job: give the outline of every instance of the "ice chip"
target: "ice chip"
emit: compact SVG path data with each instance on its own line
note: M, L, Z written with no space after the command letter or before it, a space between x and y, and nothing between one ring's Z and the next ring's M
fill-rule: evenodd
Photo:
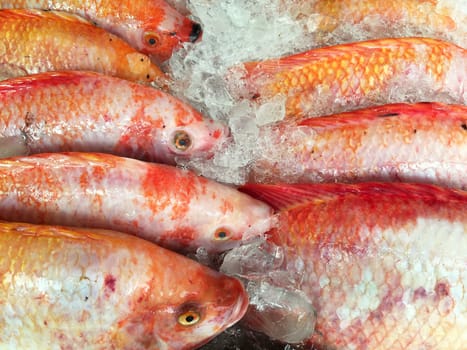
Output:
M278 269L283 263L284 256L281 248L272 244L267 243L263 238L260 238L235 248L228 252L225 256L222 264L220 270L229 275L251 279L255 276L263 278L271 271Z
M280 96L273 99L259 106L256 112L256 123L259 125L265 125L273 123L282 120L285 116L285 98Z
M252 281L247 284L247 288L250 298L250 305L243 321L247 326L253 329L264 333L274 339L289 343L299 343L311 337L314 331L316 320L316 313L312 305L305 295L298 291L273 286L266 282L260 282Z

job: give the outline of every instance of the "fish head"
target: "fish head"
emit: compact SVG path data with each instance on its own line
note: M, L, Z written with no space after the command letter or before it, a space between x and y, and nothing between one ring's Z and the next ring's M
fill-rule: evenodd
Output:
M207 159L211 157L227 143L230 139L230 131L227 125L204 117L198 112L190 107L168 96L169 101L165 107L163 103L152 104L152 108L148 106L146 113L153 116L155 123L160 123L156 118L162 118L162 126L153 128L151 138L147 141L153 144L151 146L155 158L150 160L162 162L168 164L175 164L181 161L185 161L197 158Z
M249 304L249 298L241 282L235 278L229 277L191 260L179 256L170 261L166 261L164 280L157 280L164 285L155 286L155 290L149 303L143 306L139 314L126 324L126 332L130 334L133 344L137 343L144 344L144 348L181 350L197 348L239 321L246 312Z
M139 49L140 51L151 56L154 61L161 63L170 58L173 52L183 44L187 42L194 43L200 40L202 36L202 29L201 25L184 16L171 7L165 4L162 18L158 17L149 17L141 29L138 37Z
M172 229L157 237L157 244L171 250L183 253L216 254L224 252L257 237L262 237L276 225L276 217L272 207L241 192L234 188L197 175L195 172L183 171L183 175L176 178L171 177L166 186L171 186L183 188L183 196L178 200L177 205L178 210L172 211L170 215L183 216L183 220Z
M197 216L198 224L197 230L201 233L197 240L189 243L193 244L192 250L196 250L197 247L202 247L209 253L221 253L238 246L252 238L261 237L275 225L275 218L273 209L266 204L250 197L242 193L231 187L215 183L211 183L212 185L210 191L206 192L204 199L205 202L203 216Z

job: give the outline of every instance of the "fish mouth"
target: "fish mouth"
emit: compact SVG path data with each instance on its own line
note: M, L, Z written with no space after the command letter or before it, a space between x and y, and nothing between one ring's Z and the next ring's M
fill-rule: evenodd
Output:
M194 43L201 39L203 32L201 25L199 23L193 22L190 34L189 35L189 41L192 43Z
M235 304L232 305L230 314L226 320L224 329L228 328L235 324L243 318L247 311L249 306L249 297L242 282L236 278L231 277L236 285L232 286L232 290L239 290L239 296Z

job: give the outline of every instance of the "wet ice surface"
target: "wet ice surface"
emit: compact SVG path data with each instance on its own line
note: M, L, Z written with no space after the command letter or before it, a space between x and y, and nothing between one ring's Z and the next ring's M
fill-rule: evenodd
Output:
M177 95L213 119L224 121L231 129L233 142L220 151L210 159L198 159L181 164L207 177L230 184L241 184L247 181L249 168L258 154L274 153L274 143L269 132L263 130L264 126L283 119L285 112L285 98L278 97L259 106L241 97L247 93L241 79L245 72L241 67L243 62L279 57L301 52L316 47L394 35L399 36L433 36L433 31L409 26L399 27L388 31L386 25L382 26L377 14L358 25L339 24L332 33L323 34L315 31L320 19L316 14L303 15L311 0L170 0L176 8L201 23L203 30L202 40L195 44L187 44L174 55L167 65L174 79L173 89ZM274 342L268 337L251 331L241 324L233 327L206 345L201 349L258 349L300 349L304 347ZM249 286L252 298L258 308L274 301L264 299L264 283L276 283L282 276L263 278L279 261L269 256L256 256L260 253L256 250L242 252L249 259L241 261L243 267L247 266L249 261L262 261L262 266L255 265L257 276L248 276L258 284ZM389 101L403 100L410 102L435 98L444 102L452 102L449 96L424 96L421 89L412 91L390 91ZM465 1L443 0L440 5L447 4L455 9L457 23L466 23L467 5ZM196 256L202 263L219 268L222 262L201 252ZM327 101L316 108L315 115L331 114L332 109ZM297 304L306 309L305 304L297 295ZM228 273L234 274L235 265L231 262ZM281 290L275 290L274 296L281 300ZM300 138L300 130L295 134L286 137ZM465 26L458 30L465 33ZM301 6L293 7L294 3Z

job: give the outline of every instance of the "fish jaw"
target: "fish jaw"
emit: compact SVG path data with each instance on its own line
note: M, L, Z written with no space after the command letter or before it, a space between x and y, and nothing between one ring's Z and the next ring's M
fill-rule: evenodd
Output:
M196 292L193 287L188 295L183 296L188 301L180 307L167 305L155 310L151 310L150 315L154 320L153 334L157 334L155 349L180 350L187 350L196 348L206 343L229 327L238 322L246 313L249 302L248 294L240 281L234 278L225 276L215 271L202 267L205 271L202 276L196 275L198 281L203 277L203 282L197 284L201 286ZM183 325L178 322L184 314L190 311L199 318L198 323L191 325ZM141 330L144 318L137 318L130 322ZM191 271L184 272L188 277Z
M145 102L137 113L133 116L132 121L123 133L114 150L114 154L131 154L140 159L148 161L159 162L174 165L180 161L196 158L209 158L225 144L230 140L230 129L223 123L206 118L193 108L168 94L155 90L143 97ZM158 100L153 100L156 95Z
M202 35L202 30L199 24L182 15L163 1L153 1L159 4L160 17L156 17L150 18L141 25L132 35L132 42L136 43L136 47L143 53L148 55L156 62L161 63L169 59L174 51L179 48L185 43L189 42L194 43L201 39Z
M221 150L223 145L230 141L230 131L228 126L220 122L204 118L198 121L194 121L185 125L172 125L166 124L166 128L156 130L157 136L153 139L158 141L158 145L154 145L157 154L168 164L173 164L188 160L199 158L203 158L207 159L212 157L216 151ZM183 145L179 145L182 137L189 145L188 149Z
M190 201L196 197L197 206L190 205L184 219L191 223L191 227L178 227L166 237L159 240L158 244L177 251L194 252L201 248L210 254L221 253L238 246L244 242L256 237L261 237L272 228L275 223L272 208L266 204L240 192L234 188L201 178L199 181L206 181L203 190L190 194ZM202 216L198 207L203 207Z
M0 320L6 325L0 332L0 347L10 344L10 348L48 348L44 344L55 344L63 348L112 349L189 349L206 341L240 319L244 314L248 305L248 297L242 285L238 280L223 275L194 261L140 239L120 232L7 222L0 222L0 250L10 257L1 261L3 285L0 289L2 300ZM188 322L183 317L187 312L198 318Z
M199 219L198 231L201 235L200 240L197 244L198 247L203 247L209 253L221 253L238 246L244 242L257 237L262 237L266 233L275 225L275 221L272 208L262 202L252 198L231 188L221 188L219 185L219 189L213 189L214 193L220 195L224 198L229 198L229 203L224 200L220 201L214 201L210 198L206 198L206 207L205 217ZM192 246L190 250L195 250L197 246ZM191 245L196 242L190 241ZM221 234L225 231L225 235Z

